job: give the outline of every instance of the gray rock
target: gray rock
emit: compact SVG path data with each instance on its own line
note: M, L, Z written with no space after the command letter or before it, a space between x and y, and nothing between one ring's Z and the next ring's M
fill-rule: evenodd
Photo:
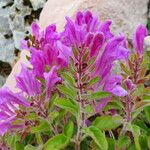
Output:
M44 6L44 5L46 1L47 0L30 0L31 3L34 10L36 10Z
M0 57L0 61L8 62L11 64L12 64L15 58L14 51L16 49L20 49L20 42L25 36L25 32L30 30L30 24L34 21L38 20L39 14L46 0L0 0L0 21L1 19L0 28L0 53L1 53ZM5 80L0 75L0 87L4 82Z
M0 75L0 87L3 86L6 81L6 77L5 79L4 77Z

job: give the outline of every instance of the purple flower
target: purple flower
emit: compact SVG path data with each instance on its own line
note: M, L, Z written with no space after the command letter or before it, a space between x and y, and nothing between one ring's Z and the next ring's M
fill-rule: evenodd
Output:
M129 55L129 50L122 46L124 39L124 37L120 36L119 37L115 37L108 41L108 42L101 56L98 57L95 63L96 65L95 75L96 75L100 76L103 81L110 73L111 69L113 65L113 62L117 60L127 59Z
M93 38L90 45L90 56L96 56L98 54L104 43L105 38L104 37L103 33L101 31L100 33L96 33Z
M120 97L125 96L128 94L127 91L122 88L121 84L122 78L120 76L116 75L111 75L113 76L110 76L107 80L104 85L104 91L109 92L115 95Z
M82 46L82 50L89 48L90 50L90 56L97 56L97 55L103 46L105 40L107 40L113 36L111 32L110 31L109 27L111 24L111 22L109 21L104 22L101 24L98 19L98 17L93 15L91 12L87 11L83 13L82 12L78 12L76 16L75 22L73 22L70 18L66 17L67 22L65 28L65 30L62 35L62 39L64 40L64 43L70 46L72 46L79 50Z
M2 136L10 129L17 128L15 127L19 127L23 126L21 124L15 125L12 124L12 122L16 120L17 114L16 112L19 110L19 106L28 107L29 107L29 103L22 95L18 93L14 93L12 92L7 88L1 88L0 91L0 135L2 135Z
M33 71L37 76L42 77L43 77L43 73L45 72L45 67L48 66L49 68L54 66L57 65L59 69L60 68L63 68L67 66L69 62L69 59L72 54L72 52L71 48L68 47L63 44L59 41L57 41L54 46L49 45L51 44L47 44L43 47L43 51L37 50L32 50L31 57L30 61L33 67Z
M11 102L16 104L25 106L25 107L29 106L29 104L27 100L20 94L18 93L14 93L9 90L10 89L3 87L5 88L1 88L0 91L0 104L2 104L6 102Z
M17 85L16 86L24 92L30 96L34 96L40 94L41 92L41 84L36 78L36 76L31 69L30 71L26 66L22 64L21 72L20 74L16 76Z
M63 68L67 66L69 62L69 59L72 54L72 51L70 47L68 47L61 42L60 36L61 34L56 32L56 26L53 24L48 26L44 31L40 31L40 27L35 23L33 23L32 26L32 36L28 41L24 41L22 42L23 46L23 48L30 50L31 54L30 63L31 63L33 67L33 71L36 76L43 78L43 75L45 71L45 67L47 66L50 68L55 65L56 65L60 68Z
M110 29L110 27L112 23L111 21L104 21L106 22L102 22L100 25L100 29L99 30L104 33L105 37L107 40L113 37L114 36L111 32Z
M131 91L137 87L135 86L137 85L133 84L132 80L128 79L125 80L125 84L127 88L127 89Z
M100 24L100 23L97 16L94 16L90 11L86 11L83 13L79 11L76 16L75 23L76 25L81 26L86 26L86 31L89 32L96 32L97 31Z
M148 34L147 28L143 25L139 25L136 30L134 34L133 41L134 46L135 50L138 54L143 54L144 52L144 39Z
M34 22L35 23L32 23L31 27L33 36L36 36L34 37L39 38L40 34L40 28L38 24Z
M46 98L49 98L53 87L54 87L55 84L61 80L61 78L57 76L57 67L56 66L52 67L50 71L47 73L45 71L44 76L46 83Z
M37 75L35 76L42 77L43 77L43 72L44 74L46 64L47 64L44 53L43 52L43 51L38 50L40 51L33 49L35 50L32 50L30 62L32 64L33 68L33 73Z
M73 46L77 48L81 47L84 43L84 41L87 31L86 32L86 27L84 26L80 26L75 24L70 18L66 17L67 23L65 27L65 30L62 35L64 36L66 41L64 42L66 43L70 46Z
M52 24L46 27L47 28L43 31L41 31L39 26L38 24L34 22L34 24L33 22L31 26L32 30L32 34L35 39L35 43L40 45L39 49L40 48L41 48L46 44L48 43L53 45L53 42L60 39L60 37L58 33L56 31L56 25L54 24Z
M68 65L69 60L71 55L72 55L72 49L69 47L68 47L60 42L61 41L57 41L56 48L58 51L58 57L57 55L58 59L58 66L59 64L62 68Z

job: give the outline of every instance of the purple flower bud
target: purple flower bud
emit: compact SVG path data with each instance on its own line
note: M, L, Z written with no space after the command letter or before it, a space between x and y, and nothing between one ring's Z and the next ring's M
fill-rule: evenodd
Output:
M136 85L134 84L133 83L130 79L126 79L125 82L125 86L126 84L127 89L132 91L133 90L136 88Z
M143 54L144 52L144 38L148 35L148 31L146 27L143 25L139 25L136 30L134 34L133 41L134 46L135 50L138 54Z

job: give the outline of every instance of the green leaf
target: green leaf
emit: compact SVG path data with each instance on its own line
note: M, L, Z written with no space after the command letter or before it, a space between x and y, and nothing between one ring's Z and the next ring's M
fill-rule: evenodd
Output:
M101 91L97 91L99 92L92 93L89 98L92 100L99 100L99 99L108 97L110 94L107 92Z
M33 120L38 119L38 117L35 113L31 113L27 116L25 116L25 119L29 120Z
M101 150L107 150L108 148L108 144L104 133L101 132L98 128L94 126L90 126L90 127L84 129L84 132L93 139L96 144L98 145Z
M147 120L150 124L150 106L148 106L144 108L144 112Z
M95 77L93 78L89 81L88 86L92 86L97 83L100 79L99 77Z
M109 102L104 108L105 111L112 110L113 109L118 110L122 110L122 108L118 103L114 102Z
M16 146L15 150L23 150L24 149L24 145L18 141L16 142Z
M54 110L50 112L48 118L50 118L51 121L55 120L59 115L59 112L58 111L54 111Z
M141 133L140 132L140 127L135 125L130 125L132 124L128 125L129 130L132 132L134 138L135 146L137 150L141 150L141 148L139 142L139 137Z
M126 150L137 150L134 144L133 144Z
M139 139L139 142L143 150L147 150L148 148L148 139L146 135L141 135Z
M150 132L150 128L145 124L144 120L138 119L138 118L134 120L134 124L138 126L142 129L142 131L147 133Z
M132 117L133 119L136 118L138 114L142 111L143 111L144 108L148 106L150 106L150 100L143 100L138 102L137 102L134 107L134 111L132 113Z
M145 94L144 96L143 94L143 100L146 100L144 101L149 100L150 102L150 95L149 94Z
M122 119L120 116L112 116L114 117L110 116L102 116L98 117L94 120L93 125L97 127L98 129L106 131L107 130L111 130L116 128L121 125Z
M50 114L52 111L53 106L55 99L59 97L58 94L54 93L56 94L52 95L51 99L49 100L47 105L48 113Z
M71 138L73 134L74 129L74 125L72 121L70 121L64 128L64 135L67 137Z
M73 76L71 76L73 75L68 72L63 72L61 76L62 76L63 79L69 83L72 83L70 84L75 85L75 80Z
M150 149L150 136L147 137L148 148Z
M129 137L124 135L120 136L117 142L117 147L120 149L127 149L131 143L131 141Z
M74 104L68 99L57 98L56 100L55 98L55 102L54 102L56 106L57 106L70 112L74 115L77 116L79 111L79 107L78 107L76 103L76 105Z
M43 145L43 141L40 133L36 133L35 135L36 139L38 145Z
M123 71L127 74L130 75L130 72L126 66L122 63L120 63L120 66Z
M37 147L31 146L33 145L27 144L29 145L25 146L24 150L37 150Z
M84 110L87 114L89 118L92 114L93 116L94 110L94 109L91 105L87 105L87 107L86 105Z
M47 121L43 120L41 120L39 125L36 126L31 128L31 133L38 133L46 131L50 129L50 127Z
M60 123L60 122L64 117L68 111L63 109L59 111L59 115L54 119L54 122L59 123Z
M8 145L9 145L9 148L10 146L12 150L16 150L16 144L18 140L19 142L20 138L16 135L11 135L7 137L6 137Z
M66 84L67 85L61 85L57 86L58 90L63 94L65 95L63 96L68 96L73 99L75 99L77 95L77 93L76 89Z
M115 140L113 138L109 138L107 139L108 143L108 150L115 150Z
M58 134L60 135L57 135L47 141L44 145L44 149L42 150L57 150L64 149L67 145L69 143L69 139L64 135L62 134Z

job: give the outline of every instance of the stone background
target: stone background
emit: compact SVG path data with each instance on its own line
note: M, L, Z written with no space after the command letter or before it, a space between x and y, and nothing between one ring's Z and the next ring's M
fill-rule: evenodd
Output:
M106 20L111 19L113 22L112 30L117 34L123 31L130 39L133 33L136 26L141 23L146 25L148 20L150 17L150 0L48 0L48 2L45 6L44 9L49 11L42 13L41 12L44 5L47 0L0 0L0 87L4 84L7 77L11 71L11 68L15 62L18 57L18 53L20 49L20 40L24 38L30 31L30 26L33 21L38 21L39 15L41 20L40 24L42 28L51 23L56 23L58 27L58 30L62 29L64 25L65 21L65 17L66 15L74 18L75 14L78 10L91 10L100 17L101 20Z
M0 0L0 86L2 86L5 82L6 77L8 76L11 71L11 68L13 65L20 49L20 40L24 38L26 34L28 34L30 30L30 26L33 21L37 21L39 18L40 13L46 1L47 0Z

